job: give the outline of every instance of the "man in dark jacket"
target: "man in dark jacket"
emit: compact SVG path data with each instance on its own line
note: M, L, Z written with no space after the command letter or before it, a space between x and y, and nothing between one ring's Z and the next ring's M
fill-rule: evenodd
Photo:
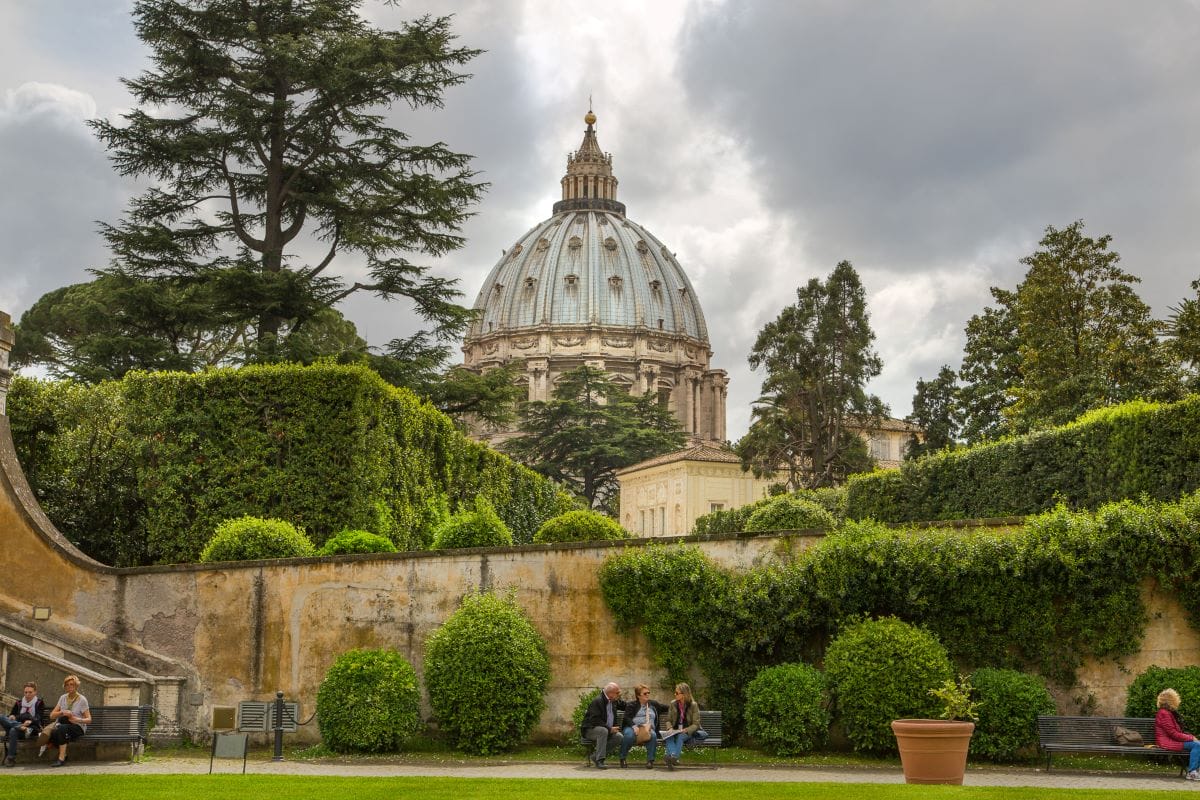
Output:
M608 750L619 747L621 740L621 732L617 724L615 715L620 706L619 701L621 690L617 683L611 682L606 685L601 693L589 704L583 720L581 733L583 737L592 740L595 744L594 752L589 757L589 761L594 762L597 768L606 770L605 760Z
M36 738L41 728L41 722L45 704L37 694L37 685L32 682L26 682L23 688L23 695L14 705L8 717L0 717L0 726L4 731L7 740L6 755L4 762L5 767L12 767L15 763L19 738Z

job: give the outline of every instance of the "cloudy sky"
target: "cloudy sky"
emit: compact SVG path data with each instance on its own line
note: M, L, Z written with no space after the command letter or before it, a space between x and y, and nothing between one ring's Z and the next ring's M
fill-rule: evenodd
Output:
M691 277L709 321L715 365L730 372L729 435L742 435L761 380L745 362L756 331L794 299L794 288L850 259L863 278L884 372L871 386L899 417L908 413L915 380L960 362L965 321L989 303L988 286L1014 287L1024 273L1018 260L1035 249L1045 227L1085 219L1088 234L1111 233L1125 269L1142 278L1141 295L1162 316L1185 296L1200 266L1200 1L1071 0L741 1L423 0L392 8L366 3L365 14L382 26L423 12L453 13L461 44L486 50L471 66L475 78L449 94L438 113L394 112L396 126L470 154L491 188L466 230L467 248L435 264L439 273L459 277L468 304L503 250L550 213L568 152L579 145L589 96L593 97L600 143L611 154L629 215L673 248ZM0 0L0 308L17 317L50 288L87 279L86 269L107 263L95 221L115 221L136 186L116 176L83 120L118 116L131 102L117 78L141 71L146 57L130 25L131 0ZM343 308L373 345L407 333L414 326L404 304L360 299Z

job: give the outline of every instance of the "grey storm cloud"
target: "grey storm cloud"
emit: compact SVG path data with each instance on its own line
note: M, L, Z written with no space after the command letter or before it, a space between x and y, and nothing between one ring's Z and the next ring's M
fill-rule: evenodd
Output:
M764 3L707 5L689 24L680 71L693 106L710 108L745 143L773 205L789 209L810 240L811 255L822 264L853 256L857 262L903 272L973 260L997 239L1034 239L1046 225L1061 226L1083 217L1092 231L1113 233L1116 247L1138 255L1128 267L1149 280L1159 301L1177 299L1186 282L1157 279L1169 270L1196 269L1194 239L1185 221L1197 211L1200 99L1195 87L1200 68L1200 11L1194 3L1129 4L1124 2L968 3L935 1L911 3Z

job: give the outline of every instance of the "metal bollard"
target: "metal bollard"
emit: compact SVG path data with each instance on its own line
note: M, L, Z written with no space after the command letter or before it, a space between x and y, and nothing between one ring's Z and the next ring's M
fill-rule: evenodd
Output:
M274 709L274 750L273 761L278 762L283 761L283 725L284 703L283 698L285 694L281 691L277 691Z

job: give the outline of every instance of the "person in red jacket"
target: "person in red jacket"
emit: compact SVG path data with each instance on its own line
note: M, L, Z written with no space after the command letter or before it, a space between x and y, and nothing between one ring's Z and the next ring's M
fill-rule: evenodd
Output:
M1200 743L1194 735L1183 730L1179 718L1178 711L1181 701L1180 695L1176 690L1169 688L1159 693L1157 697L1158 710L1155 717L1155 732L1156 744L1163 749L1179 752L1187 751L1189 760L1186 780L1200 780Z

